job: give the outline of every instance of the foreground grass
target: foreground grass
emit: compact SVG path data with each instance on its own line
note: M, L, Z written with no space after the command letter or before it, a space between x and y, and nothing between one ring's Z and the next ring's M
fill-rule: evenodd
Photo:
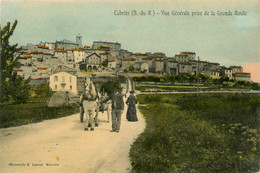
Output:
M69 107L50 108L45 106L46 103L30 103L26 104L6 105L1 106L0 115L0 128L14 126L16 126L30 123L37 122L48 119L52 119L67 116L78 112L78 108L76 105L68 106Z
M202 94L198 96L190 94L184 95L138 95L138 99L140 104L140 110L146 118L147 126L145 130L134 143L130 152L130 158L134 171L139 172L257 172L259 168L259 111L260 99L258 95L242 94Z

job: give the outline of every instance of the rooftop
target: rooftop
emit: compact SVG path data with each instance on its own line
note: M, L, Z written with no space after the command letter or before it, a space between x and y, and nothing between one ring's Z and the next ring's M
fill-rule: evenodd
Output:
M197 54L194 52L189 51L185 51L180 53L187 54Z
M108 62L115 62L115 60L113 59L108 59Z
M143 57L142 60L153 60L155 58L151 57Z
M188 55L185 55L177 54L174 56L181 57L188 57Z
M135 61L137 59L133 58L125 58L121 61Z

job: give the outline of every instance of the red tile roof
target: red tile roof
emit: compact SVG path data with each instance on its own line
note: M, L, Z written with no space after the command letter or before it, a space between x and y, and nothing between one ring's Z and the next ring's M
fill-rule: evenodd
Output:
M57 50L54 52L58 52L65 53L68 51L64 50Z
M195 52L188 51L185 51L181 53L188 54L195 54Z
M41 51L35 51L31 52L31 54L43 54L43 52Z
M124 58L123 61L135 61L137 59L133 58Z
M188 57L188 55L183 55L177 54L174 56L181 57Z
M161 56L165 56L165 54L161 52L155 52L154 55Z
M38 70L47 70L47 68L45 67L37 67Z
M151 57L143 57L142 60L153 60L155 58Z
M251 77L251 74L233 74L234 76L239 77Z
M14 69L11 71L24 71L21 69Z
M30 52L24 52L23 55L30 55Z
M22 58L32 58L32 56L25 56Z
M115 60L113 59L108 59L108 62L115 62Z
M80 48L72 48L69 50L74 51L86 51L84 49Z
M49 48L48 46L38 46L38 48L46 49L50 49Z
M102 52L104 53L98 53L101 55L108 55L110 53L106 52Z

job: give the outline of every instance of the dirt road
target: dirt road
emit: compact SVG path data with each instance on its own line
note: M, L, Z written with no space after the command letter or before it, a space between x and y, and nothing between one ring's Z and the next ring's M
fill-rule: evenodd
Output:
M117 173L130 172L131 168L128 156L131 145L141 132L142 133L145 127L145 122L138 110L138 122L128 122L126 119L126 106L122 117L121 129L119 133L111 132L111 122L107 124L107 114L105 113L99 115L100 123L99 127L95 127L95 131L84 131L84 124L79 122L79 114L72 115L67 117L52 120L48 120L38 123L26 125L18 127L13 127L4 129L0 129L0 167L2 173L26 173L30 172L37 173L94 173Z

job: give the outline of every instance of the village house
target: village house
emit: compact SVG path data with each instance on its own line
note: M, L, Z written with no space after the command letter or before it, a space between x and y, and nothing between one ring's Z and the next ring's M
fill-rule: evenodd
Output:
M67 72L58 72L50 75L49 84L50 88L54 91L67 91L72 93L76 95L77 95L77 75L75 73Z
M139 64L136 64L136 59L134 58L125 58L123 59L122 60L122 69L125 69L127 67L132 67L139 68Z
M95 53L92 53L92 54L88 56L85 58L85 62L89 65L100 65L101 60L99 55Z
M241 73L234 73L233 76L235 80L244 81L252 82L251 81L251 73L239 72Z
M55 55L53 56L58 57L58 62L61 63L65 63L66 62L67 52L68 51L64 50L58 49L59 50L55 50Z
M231 69L233 73L243 73L243 67L239 66L230 66L229 68Z
M48 46L38 45L37 48L38 51L45 53L49 53L49 51L50 51Z
M189 62L190 60L188 56L189 55L183 54L185 55L178 54L177 53L174 57L176 61L181 62Z
M131 57L133 53L128 51L124 49L120 49L119 53L119 57L120 56L124 58L128 58Z
M115 59L108 59L108 68L115 69L116 69L116 66L117 64Z
M91 53L93 54L87 56L83 61L79 63L79 68L83 70L92 70L96 71L101 69L101 63L100 59L101 59L99 55L95 53Z
M78 49L74 49L76 48L72 49L71 50L73 54L73 59L74 61L73 62L77 63L82 61L84 59L85 55L85 50L80 48Z
M171 75L178 75L178 61L176 61L172 59L168 59L166 62L166 72Z
M152 57L143 57L142 60L142 62L148 64L148 71L151 72L153 71L153 64L154 58Z
M138 53L133 54L133 58L137 59L136 60L136 62L142 62L142 58L146 57L146 53L142 53L136 52Z
M179 69L178 74L192 74L192 64L189 62L178 62L178 71Z
M32 55L28 52L26 52L21 55L17 57L21 65L30 66L32 65Z
M161 73L164 72L164 60L159 58L155 58L153 62L153 66L152 64L153 68L153 71L157 73Z
M165 54L161 52L156 52L150 55L153 56L151 57L162 59L166 58ZM146 55L147 57L147 54Z
M41 51L33 51L29 54L31 54L33 63L36 61L41 62L43 61L43 52Z
M214 63L208 62L208 63L210 66L210 70L220 70L220 64L218 63Z
M207 61L195 60L191 60L190 62L192 66L192 70L191 74L195 74L202 73L204 74L209 73L210 69L210 64L209 66Z
M180 55L188 55L189 61L197 59L196 58L196 53L195 52L185 51L183 52L181 52Z
M141 63L140 64L140 68L139 66L140 72L149 72L149 67L148 63L143 62Z
M221 69L221 75L225 77L232 78L233 78L233 72L231 68L222 67L224 68Z
M99 53L101 62L101 64L107 62L110 56L110 53L108 52L101 52L103 53Z
M220 76L220 70L210 70L210 73L208 75L213 78L219 78Z
M46 42L45 41L44 46L49 48L51 50L55 50L55 43L50 42Z

